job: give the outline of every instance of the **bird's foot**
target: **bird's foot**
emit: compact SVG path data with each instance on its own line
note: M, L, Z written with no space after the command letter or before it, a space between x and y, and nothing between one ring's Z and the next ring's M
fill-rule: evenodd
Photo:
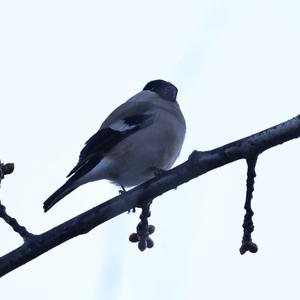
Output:
M119 186L123 189L118 191L120 192L119 193L120 195L126 192L126 191L123 185L121 185Z
M125 193L126 193L126 191L123 185L121 185L119 186L123 189L121 190L119 190L119 194L121 195ZM135 207L133 208L129 210L128 209L128 214L131 212L135 213L136 212L136 208Z

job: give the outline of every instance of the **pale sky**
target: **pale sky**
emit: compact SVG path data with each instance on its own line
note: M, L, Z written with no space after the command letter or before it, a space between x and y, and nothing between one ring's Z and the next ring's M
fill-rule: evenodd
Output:
M148 81L159 78L171 81L179 88L178 99L188 125L186 140L180 157L176 164L184 161L193 150L208 150L280 123L299 114L300 82L300 5L298 1L237 0L139 1L0 1L0 94L1 124L0 159L4 162L15 162L15 172L2 182L0 197L8 212L34 233L40 233L116 195L119 189L104 181L88 184L74 191L45 215L42 209L43 201L64 182L67 174L77 161L79 153L85 141L96 132L104 119L114 108L142 89ZM300 143L296 140L266 152L258 160L256 185L253 199L255 230L253 237L259 248L258 253L241 256L239 250L242 233L243 208L245 195L246 162L239 161L207 174L159 197L154 201L150 223L155 225L154 248L141 253L128 239L139 221L139 214L124 214L100 226L86 235L69 241L21 267L0 279L1 296L5 299L152 300L170 299L174 300L299 299L300 240L298 236L300 201L299 191ZM0 255L4 254L20 245L21 240L4 222L0 220Z

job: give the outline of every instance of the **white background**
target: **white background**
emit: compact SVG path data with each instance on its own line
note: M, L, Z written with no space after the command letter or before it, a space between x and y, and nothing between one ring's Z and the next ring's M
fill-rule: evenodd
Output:
M173 82L179 89L178 100L187 120L188 130L182 153L177 163L184 161L193 150L208 150L274 125L293 117L299 113L300 47L300 4L297 0L275 1L260 0L242 1L193 0L179 1L1 1L0 2L0 157L3 162L15 162L16 170L2 182L1 201L7 206L7 211L34 233L40 233L116 195L119 189L104 181L88 184L72 193L45 215L42 210L42 203L54 190L64 183L65 176L77 161L78 155L85 141L95 132L110 111L134 94L140 91L148 81L159 78ZM52 250L0 279L1 299L103 299L107 300L214 299L299 299L300 235L299 200L299 141L296 140L270 150L259 157L253 207L255 211L255 231L253 236L259 247L259 253L241 256L238 252L242 235L243 204L245 196L246 164L242 160L209 173L156 199L152 208L151 223L156 226L153 249L140 253L135 244L128 243L128 236L135 230L139 214L124 214L102 225L86 235L72 240ZM4 254L21 244L21 239L1 220L0 225L0 255Z

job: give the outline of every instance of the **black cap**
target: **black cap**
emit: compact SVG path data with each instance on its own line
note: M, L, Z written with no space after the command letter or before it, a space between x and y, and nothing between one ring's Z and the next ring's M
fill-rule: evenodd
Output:
M155 92L161 97L165 100L173 102L176 102L177 93L178 91L176 87L171 83L160 79L156 80L154 80L147 83L143 90L149 90Z

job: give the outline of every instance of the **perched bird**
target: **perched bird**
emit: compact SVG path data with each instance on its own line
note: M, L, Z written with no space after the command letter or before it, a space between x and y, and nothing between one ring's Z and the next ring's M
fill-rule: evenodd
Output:
M147 83L143 90L132 97L113 111L105 120L98 131L86 143L80 154L78 163L66 177L70 177L63 186L62 186L45 201L43 207L45 212L67 195L83 184L97 180L106 179L124 188L138 185L154 177L156 170L167 170L173 165L181 150L185 135L186 127L184 118L176 100L177 94L177 88L172 84L163 80L155 80Z

